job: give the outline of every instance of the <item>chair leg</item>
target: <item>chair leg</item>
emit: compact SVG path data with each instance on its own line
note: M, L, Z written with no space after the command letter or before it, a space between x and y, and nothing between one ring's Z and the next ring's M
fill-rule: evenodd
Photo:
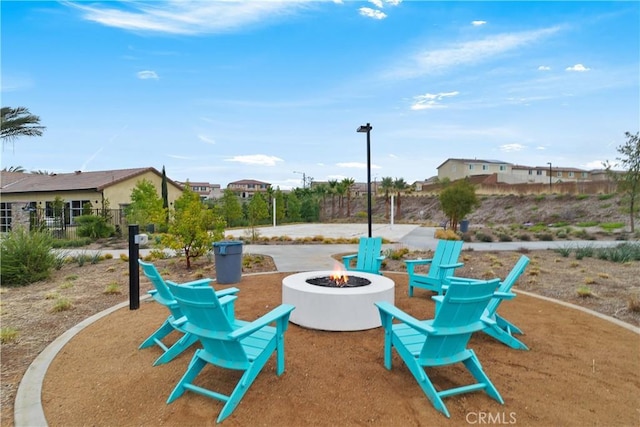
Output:
M523 343L512 335L500 328L496 326L498 325L488 327L482 330L483 332L499 341L508 346L514 349L523 350L529 350L529 348Z
M484 372L481 365L474 352L471 349L472 356L464 361L463 362L465 366L473 376L479 384L484 384L485 386L484 390L488 395L502 404L505 404L501 396L489 378Z
M496 313L495 316L495 320L498 326L502 329L506 331L510 334L523 334L523 332L516 326L502 317Z
M192 334L188 333L182 336L179 340L159 357L152 365L155 366L170 362L172 360L183 352L196 342L198 341L198 337Z
M166 319L159 329L158 329L145 340L139 347L139 349L146 348L154 345L161 340L171 333L174 329L172 325L170 324L169 319Z
M409 297L413 297L413 286L410 284L409 283L408 290L408 295Z
M168 398L167 403L170 403L176 399L184 394L185 390L184 384L192 384L194 379L195 379L202 369L206 366L207 362L199 357L199 352L203 350L197 350L192 359L185 373L176 386Z

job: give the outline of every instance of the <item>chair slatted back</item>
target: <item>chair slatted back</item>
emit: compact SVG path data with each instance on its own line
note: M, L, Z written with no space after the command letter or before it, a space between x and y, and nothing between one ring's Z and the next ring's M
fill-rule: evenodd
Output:
M187 319L187 323L184 327L185 330L199 337L204 349L216 359L215 364L224 367L238 369L246 369L248 362L247 356L240 342L229 338L228 334L235 330L234 319L229 319L212 287L196 287L182 286L167 280L167 284Z
M356 269L357 271L376 272L378 268L377 259L380 256L382 247L382 237L360 237Z
M483 329L485 325L481 320L482 315L493 295L500 283L499 278L471 283L462 281L458 282L453 277L450 285L431 325L438 333L429 336L421 352L421 358L446 358L457 354L465 349L472 333Z
M456 263L458 259L464 242L461 240L440 240L436 248L427 276L430 278L442 280L445 277L442 277L446 270L440 268L441 265L447 265Z
M154 300L168 308L175 319L177 319L183 316L182 312L177 304L173 295L162 277L156 268L152 263L145 262L141 260L138 260L140 266L142 267L144 275L148 278L156 290L157 291L153 296Z
M528 265L530 261L528 257L522 255L518 261L514 266L510 272L501 284L498 291L503 292L509 292L518 279L522 274ZM499 305L503 300L500 298L493 298L489 304L487 308L487 312L490 317L495 314Z

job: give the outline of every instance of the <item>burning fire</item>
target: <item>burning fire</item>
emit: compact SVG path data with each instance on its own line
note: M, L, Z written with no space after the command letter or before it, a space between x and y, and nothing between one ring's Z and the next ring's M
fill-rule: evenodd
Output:
M334 270L330 276L330 279L338 286L343 286L347 284L349 279L349 278L346 273L346 271L341 268L337 265L334 269Z

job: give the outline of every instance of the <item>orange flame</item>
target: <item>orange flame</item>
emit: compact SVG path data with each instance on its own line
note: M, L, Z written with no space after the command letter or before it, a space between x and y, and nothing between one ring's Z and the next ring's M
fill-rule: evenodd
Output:
M347 275L345 270L343 270L337 263L334 269L334 270L330 276L330 279L336 283L336 285L341 286L346 285L349 279L348 275Z

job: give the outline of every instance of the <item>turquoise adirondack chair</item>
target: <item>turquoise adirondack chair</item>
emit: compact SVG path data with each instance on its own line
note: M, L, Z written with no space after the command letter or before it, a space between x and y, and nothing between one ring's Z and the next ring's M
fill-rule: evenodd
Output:
M516 295L511 293L511 289L526 268L530 261L528 257L522 255L498 289L499 293L492 299L487 308L485 315L496 322L487 326L483 331L485 333L514 349L528 350L528 347L512 334L524 334L521 330L513 324L496 313L499 306L504 299L513 299Z
M375 274L381 274L380 272L381 264L385 257L386 256L381 255L382 241L382 237L361 237L359 243L358 254L347 255L342 257L343 263L346 270L365 272ZM356 261L356 267L351 267L351 261L355 259Z
M138 348L141 349L157 345L163 350L163 354L154 362L154 366L166 363L172 360L192 345L197 341L197 337L185 331L182 326L185 320L184 316L167 285L162 277L153 264L138 259L139 264L142 268L145 275L151 282L155 289L147 292L153 297L155 301L164 306L169 310L170 314L160 327L146 339L142 343ZM162 341L174 330L182 334L182 337L169 347ZM199 286L210 287L211 279L203 279L191 283L192 286ZM229 288L218 292L220 297L237 293L240 290L236 288ZM225 308L231 312L233 311L233 304L230 304Z
M414 287L425 289L441 294L445 278L454 275L455 269L464 265L457 262L462 248L463 240L440 240L437 245L433 258L421 260L405 260L409 280L408 283L408 296L413 297ZM420 274L415 271L415 267L419 265L430 265L427 274Z
M515 349L528 350L528 347L512 334L524 334L521 330L513 324L497 314L497 310L503 300L510 300L516 297L516 294L511 292L511 289L528 265L530 261L528 257L522 255L506 277L501 283L497 291L485 310L484 316L494 321L487 325L482 331L508 346ZM476 283L481 281L473 279L454 277L447 280L454 280L460 283ZM436 302L436 311L442 298L442 297L432 297ZM448 285L443 285L444 292L448 289Z
M392 367L392 348L394 348L407 366L428 398L437 410L450 418L450 414L442 398L483 389L491 397L502 404L503 400L496 388L484 372L478 359L473 350L466 347L472 333L484 329L486 323L494 322L482 316L499 283L499 279L475 283L462 283L452 282L442 300L439 310L432 320L422 321L415 318L387 302L376 302L385 332L384 357L384 365L389 371ZM455 364L462 362L477 382L472 384L438 391L435 387L425 369ZM393 323L394 319L402 323Z
M229 300L238 296L225 296L219 299L213 289L196 286L179 285L166 281L187 320L182 327L188 332L198 337L203 347L196 351L185 373L169 396L167 403L171 403L187 390L224 402L224 405L216 421L221 422L232 413L272 354L276 352L276 373L279 377L284 371L285 350L284 345L284 334L287 329L290 313L296 307L286 304L282 304L263 316L249 323L237 319L222 307ZM243 371L242 375L233 391L228 395L196 385L193 382L201 371L208 363L222 368ZM275 327L269 325L275 322Z

